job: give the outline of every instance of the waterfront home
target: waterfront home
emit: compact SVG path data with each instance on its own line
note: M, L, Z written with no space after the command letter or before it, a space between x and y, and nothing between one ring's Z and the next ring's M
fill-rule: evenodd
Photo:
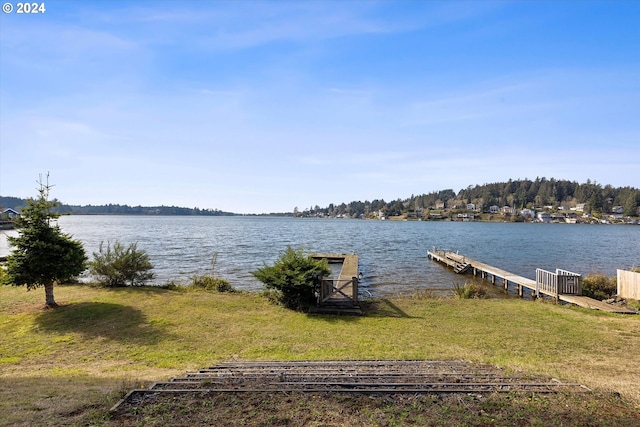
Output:
M20 212L17 211L11 208L8 208L1 212L3 217L7 217L10 219L14 219L19 216L20 216Z
M525 218L535 218L536 215L534 211L530 209L522 209L524 210L520 211L520 215Z
M463 221L465 222L474 220L475 216L473 213L460 213L458 214L457 215L457 220L459 221Z
M501 210L503 215L511 215L515 214L515 209L509 206L504 206Z
M565 215L565 222L568 223L574 224L578 222L578 217L576 213L572 212Z
M544 223L550 223L551 221L551 215L548 211L537 212L537 221Z

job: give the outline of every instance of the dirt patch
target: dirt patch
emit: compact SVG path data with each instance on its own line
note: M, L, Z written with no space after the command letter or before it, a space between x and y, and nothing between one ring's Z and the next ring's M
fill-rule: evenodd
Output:
M556 394L550 395L493 393L489 395L475 394L378 394L374 395L329 393L206 393L201 394L148 396L143 405L124 407L114 415L107 425L122 426L138 425L153 426L167 425L180 426L206 425L229 426L386 426L412 425L419 426L490 425L519 426L542 425L589 426L621 426L640 425L640 411L635 411L613 395L596 395Z

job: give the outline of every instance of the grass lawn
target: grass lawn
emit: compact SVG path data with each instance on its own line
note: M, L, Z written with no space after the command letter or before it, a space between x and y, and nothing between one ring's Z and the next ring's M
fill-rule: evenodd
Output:
M177 291L147 287L109 289L86 286L56 286L56 299L62 308L43 311L44 293L42 289L28 292L23 288L0 286L0 425L63 425L110 424L107 410L127 391L223 361L234 360L389 359L459 359L492 364L514 371L548 376L571 382L579 382L601 393L620 393L620 405L640 420L640 316L619 315L515 299L460 300L454 299L384 299L373 302L367 315L360 317L310 316L274 306L255 294L232 294L201 291Z

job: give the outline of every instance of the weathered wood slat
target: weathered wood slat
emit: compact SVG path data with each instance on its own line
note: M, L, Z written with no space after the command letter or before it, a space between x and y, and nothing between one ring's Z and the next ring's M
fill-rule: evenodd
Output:
M457 263L454 268L454 271L458 274L463 274L470 270L472 267L473 266L469 263Z
M624 307L617 306L605 303L585 296L573 295L565 295L561 294L557 297L562 301L580 306L580 307L600 310L613 313L628 314L636 314L636 312L628 309Z

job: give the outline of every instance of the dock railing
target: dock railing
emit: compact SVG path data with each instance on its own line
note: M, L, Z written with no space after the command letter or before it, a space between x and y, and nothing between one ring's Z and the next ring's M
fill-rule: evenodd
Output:
M557 298L559 294L582 295L582 282L581 275L579 274L557 268L555 273L538 268L536 271L536 295L540 296L541 293L553 296Z
M356 303L358 302L358 278L354 277L351 279L344 280L328 277L324 277L321 279L319 300L320 304L321 304L333 297L340 297L349 299Z
M558 281L559 293L563 294L576 295L582 295L582 278L580 274L572 272L566 270L556 269L556 273L558 276Z

